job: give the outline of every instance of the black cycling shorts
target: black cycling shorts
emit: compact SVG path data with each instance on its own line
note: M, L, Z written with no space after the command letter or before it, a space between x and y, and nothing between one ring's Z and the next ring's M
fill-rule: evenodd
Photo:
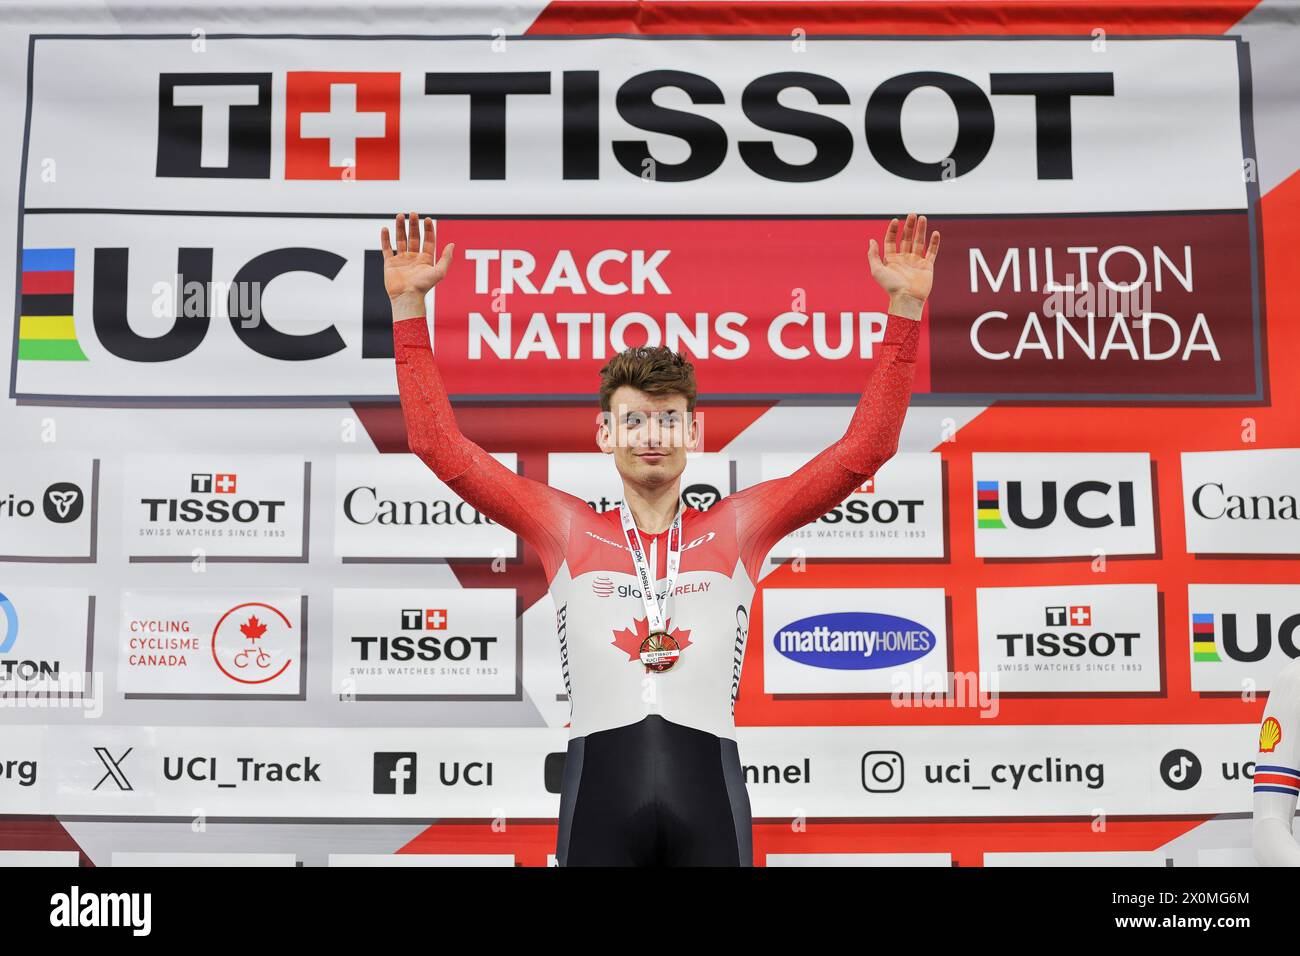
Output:
M736 742L651 715L634 724L570 739L564 769L556 856L560 866L752 866L752 818Z

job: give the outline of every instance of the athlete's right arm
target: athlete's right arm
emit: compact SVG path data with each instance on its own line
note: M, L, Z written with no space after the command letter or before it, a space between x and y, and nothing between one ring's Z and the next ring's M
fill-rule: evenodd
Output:
M1300 658L1285 666L1274 681L1260 729L1260 751L1257 755L1253 783L1254 795L1253 846L1257 861L1263 866L1300 866L1300 849L1293 834L1292 826L1300 784Z
M539 552L549 582L562 562L574 503L585 505L580 499L512 471L461 433L431 348L425 312L425 296L448 273L455 247L448 243L440 259L434 260L435 237L432 219L423 219L423 249L418 218L413 214L408 218L398 214L395 224L396 251L390 243L387 227L381 230L385 283L392 304L395 364L409 448L461 498L485 516L520 535Z

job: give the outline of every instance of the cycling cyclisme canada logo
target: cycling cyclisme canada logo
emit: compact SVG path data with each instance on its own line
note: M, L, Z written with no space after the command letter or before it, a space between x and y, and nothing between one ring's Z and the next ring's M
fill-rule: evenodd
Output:
M292 663L291 653L297 644L296 629L285 614L272 605L256 602L250 602L235 606L222 615L213 631L211 646L214 662L225 676L241 684L265 684L281 676Z

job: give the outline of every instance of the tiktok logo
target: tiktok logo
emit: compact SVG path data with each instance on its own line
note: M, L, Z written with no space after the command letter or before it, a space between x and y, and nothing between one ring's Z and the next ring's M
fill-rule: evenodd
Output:
M1199 782L1202 772L1201 763L1195 754L1185 749L1175 749L1166 754L1160 763L1160 774L1165 784L1175 790L1183 791L1191 789Z

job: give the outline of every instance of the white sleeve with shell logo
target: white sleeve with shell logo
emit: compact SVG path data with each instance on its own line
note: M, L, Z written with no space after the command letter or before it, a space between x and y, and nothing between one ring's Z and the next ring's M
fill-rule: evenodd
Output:
M1300 866L1300 848L1292 832L1292 823L1300 790L1300 659L1295 659L1282 669L1274 683L1260 727L1259 746L1253 780L1254 802L1253 845L1257 861L1263 866Z

